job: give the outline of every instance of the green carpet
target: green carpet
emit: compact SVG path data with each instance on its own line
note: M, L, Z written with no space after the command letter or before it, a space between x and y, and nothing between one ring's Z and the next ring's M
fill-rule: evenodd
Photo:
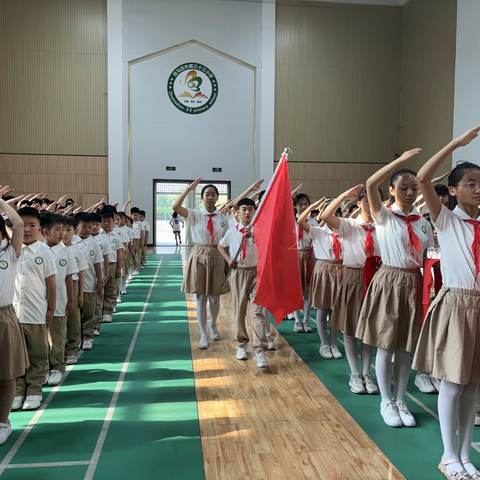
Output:
M391 461L408 480L427 480L443 478L436 468L442 453L442 447L439 424L431 415L409 398L405 399L407 404L417 421L417 427L396 429L385 426L379 412L380 395L356 395L350 392L348 385L349 369L345 356L342 360L322 360L318 354L319 340L316 330L313 334L305 334L293 333L293 322L285 320L278 328L281 333L291 346L355 420L381 449ZM412 371L409 385L408 392L436 413L438 395L421 394L413 384L414 374ZM472 449L472 459L476 464L480 464L480 455ZM480 430L475 431L475 441L480 441ZM343 346L339 345L344 354Z
M158 267L159 271L146 307L139 335L124 380L99 459L94 479L148 478L203 479L204 474L185 299L180 290L182 272L180 256L171 255L151 255L146 267L132 282L118 307L112 324L104 325L102 335L95 340L93 352L85 352L22 445L11 463L90 461L98 440L126 356ZM0 478L8 480L18 479L53 480L59 478L84 479L88 466L81 466L6 469ZM19 412L12 414L11 419L15 429L15 436L0 449L0 463L34 413ZM51 389L45 389L45 399Z

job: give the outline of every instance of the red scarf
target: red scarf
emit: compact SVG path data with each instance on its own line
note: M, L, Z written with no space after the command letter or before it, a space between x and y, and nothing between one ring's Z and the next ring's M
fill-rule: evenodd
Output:
M422 299L423 315L423 319L425 319L428 311L431 300L431 295L430 295L432 287L434 287L435 293L436 295L440 289L442 285L442 279L440 267L440 259L428 259L428 258L424 260L423 269L423 278Z
M474 230L474 239L472 245L472 250L474 261L475 267L475 271L476 277L480 272L480 259L479 255L480 241L480 221L471 219L466 219L465 222L473 226Z
M213 217L216 216L216 213L211 213L213 214L207 214L208 218L207 229L209 233L211 239L211 243L214 244L215 242L214 228Z
M375 227L366 224L362 224L361 227L366 233L365 243L365 247L366 261L364 267L364 282L365 292L367 291L370 284L376 272L381 264L381 259L379 256L375 256L375 245L373 235L374 230L375 232Z
M411 215L405 216L397 214L394 214L395 216L403 221L407 224L407 228L409 239L409 243L411 248L414 253L419 254L422 250L422 244L419 238L415 232L412 223L421 219L420 215Z
M332 245L332 249L335 256L335 260L338 262L342 261L341 260L341 255L342 249L341 244L338 233L333 232L332 234L331 232Z
M366 232L365 247L365 253L367 258L373 256L375 251L375 246L373 236L373 232L375 231L375 227L369 225L363 224L361 226L364 231Z
M247 253L247 240L246 238L242 238L241 252L240 255L241 260L243 261L246 259ZM238 224L237 223L236 228L243 236L244 237L247 232L247 228L246 227L242 227Z
M299 225L297 225L298 235L298 241L300 242L302 240L304 233L304 232L303 228Z

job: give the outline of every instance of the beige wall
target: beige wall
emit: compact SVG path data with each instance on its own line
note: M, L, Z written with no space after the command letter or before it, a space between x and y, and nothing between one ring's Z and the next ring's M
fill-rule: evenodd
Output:
M426 159L450 140L453 133L453 121L456 33L456 18L457 4L456 0L410 0L402 10L402 61L401 108L399 127L398 148L399 152L412 147L423 147L423 152L416 162L412 162L412 166L416 168ZM444 166L445 171L452 164L448 159Z
M38 154L107 155L106 131L107 126L106 109L107 95L106 72L106 0L0 0L0 153L33 153Z

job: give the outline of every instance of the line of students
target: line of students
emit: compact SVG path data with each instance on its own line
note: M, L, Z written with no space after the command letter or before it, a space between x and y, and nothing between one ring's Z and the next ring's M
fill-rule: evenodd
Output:
M393 427L415 427L416 421L404 401L412 356L418 380L425 376L439 391L438 408L444 452L438 468L446 478L455 480L480 479L480 474L469 458L476 408L479 403L480 365L480 165L460 163L448 174L448 192L458 205L451 211L442 200L446 191L434 187L432 178L435 171L454 150L469 144L480 132L478 127L453 140L425 164L418 175L404 166L420 149L409 150L369 178L365 185L349 189L330 203L321 200L311 205L307 195L299 194L294 201L298 216L298 245L304 301L304 312L294 312L294 332L310 332L309 311L312 306L316 308L321 357L327 359L342 358L336 342L336 331L343 331L350 376L349 385L353 393L381 393L380 413L386 425ZM265 354L268 326L263 309L254 304L256 273L256 253L253 230L249 227L256 204L249 198L259 185L253 186L220 212L216 207L218 192L213 185L204 186L201 193L205 208L193 211L182 207L183 199L198 186L198 179L178 198L172 208L190 224L194 246L186 264L184 291L197 296L197 316L200 327L200 348L208 348L207 321L207 299L210 303L211 317L209 325L211 338L218 341L216 323L222 294L231 291L237 343L236 358L244 361L247 357L248 335L245 326L246 304L252 303L253 343L259 368L267 366ZM415 207L420 191L437 235L441 259L442 288L431 305L424 321L422 314L422 270L428 249L434 247L434 234L430 221L422 216ZM347 200L357 202L358 214L342 218L341 205ZM389 178L390 203L382 202L379 186ZM370 372L372 349L376 347L375 368L378 386ZM311 218L312 211L323 209L319 224ZM356 349L358 343L360 348L360 365ZM232 205L234 214L226 215ZM330 317L330 332L326 327Z
M126 285L145 263L149 226L137 207L130 210L131 217L111 206L99 203L89 209L72 214L73 207L55 202L31 201L29 196L11 197L12 188L0 186L0 435L0 444L5 443L13 431L8 418L11 410L37 410L42 402L42 389L44 385L54 386L61 383L66 366L76 363L80 349L87 351L92 350L95 337L101 334L102 323L112 323L112 314L126 289Z

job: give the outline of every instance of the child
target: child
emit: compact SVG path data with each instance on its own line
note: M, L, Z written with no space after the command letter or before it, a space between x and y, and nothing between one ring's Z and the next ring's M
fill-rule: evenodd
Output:
M235 356L237 360L247 360L247 347L249 339L246 326L246 315L249 301L250 303L253 327L253 347L255 351L256 362L257 368L267 368L267 363L264 351L267 342L266 331L266 319L264 308L253 303L256 293L256 277L257 255L256 247L249 227L255 211L255 202L248 198L243 198L237 203L239 223L229 228L224 236L219 242L218 249L222 256L231 268L229 280L232 296L232 306L236 335L237 346Z
M460 163L453 169L448 178L449 191L459 204L451 212L438 197L431 181L434 171L458 148L467 145L480 134L480 126L456 138L432 157L419 171L420 187L436 229L441 252L441 266L443 287L431 305L421 331L414 359L414 369L428 373L441 380L438 402L438 411L444 450L439 469L447 479L480 478L480 473L471 462L470 453L480 382L480 330L478 326L480 307L480 210L480 166L470 163Z
M22 218L15 211L2 197L12 190L7 186L0 186L0 445L5 444L12 432L12 428L8 418L15 397L15 378L24 376L25 372L29 365L25 340L12 304L14 298L16 270L22 247L24 226ZM10 220L13 226L12 238L9 237L2 213Z
M16 395L11 409L35 410L39 408L42 402L42 386L48 373L48 332L47 328L53 319L56 303L56 274L55 259L48 246L37 240L40 233L40 216L37 209L30 207L24 207L17 212L24 221L24 238L15 283L15 295L13 304L25 339L30 364L24 375L16 379Z
M312 240L310 236L304 232L303 228L297 225L297 247L299 255L301 279L304 298L303 321L300 318L300 312L296 310L295 315L294 332L301 332L310 333L313 331L310 325L309 319L310 311L310 305L309 294L310 282L313 269L313 255ZM311 202L308 195L302 193L295 196L294 201L294 207L297 212L297 215L301 215L309 206ZM308 221L311 225L315 225L309 217Z
M172 216L169 223L172 228L172 230L174 234L176 245L178 246L182 244L181 233L181 222L183 225L183 221L180 220L177 213L173 212Z
M329 359L339 359L343 356L338 348L336 330L330 324L330 337L327 333L327 317L331 314L342 276L342 249L340 236L335 232L331 231L328 226L316 226L309 223L310 212L318 206L324 200L320 200L304 210L297 220L298 225L312 238L315 261L310 287L310 299L313 306L317 308L317 328L321 342L319 353L322 358Z
M71 252L62 242L63 232L63 217L55 214L45 214L41 220L42 234L55 259L57 273L56 280L56 305L54 315L48 325L49 341L50 346L49 357L50 371L47 382L51 386L60 384L65 370L65 342L67 326L66 320L66 316L71 313L75 301L74 296L72 274L78 274L78 268Z
M77 364L77 355L81 339L81 315L80 310L83 306L84 294L84 273L88 268L87 260L79 244L73 244L72 241L78 227L78 223L74 217L65 217L63 231L63 244L70 250L78 269L78 273L72 275L74 298L72 309L67 316L67 329L66 333L67 341L65 348L65 365Z
M356 394L367 393L371 394L378 393L378 388L370 372L372 347L361 343L361 369L358 368L355 333L365 294L380 261L380 252L366 192L363 186L359 185L343 193L326 208L321 217L331 229L338 231L343 240L343 268L342 279L334 306L331 321L332 328L344 333L344 342L346 355L351 371L349 385L352 392ZM357 200L357 205L361 210L360 216L355 219L347 218L338 218L335 214L339 207L346 199L351 200Z
M94 219L90 213L80 213L77 218L78 222L78 234L79 238L78 243L87 260L88 267L85 271L84 276L84 298L81 310L82 340L82 350L87 351L92 350L95 324L95 310L97 294L101 293L103 286L103 277L101 267L103 260L101 250L95 239L91 236L92 224Z
M132 226L134 234L134 260L135 274L137 273L141 265L141 253L144 247L144 240L145 236L144 229L140 220L140 210L137 206L130 209L133 222Z
M425 252L433 243L433 234L429 223L419 215L414 206L418 193L418 184L415 172L407 169L398 169L406 162L422 150L414 149L404 153L396 160L382 168L367 180L367 192L371 213L374 220L383 263L369 287L362 308L355 336L362 339L363 343L377 347L376 362L376 373L381 396L380 412L386 425L393 427L414 427L416 423L414 418L403 401L407 386L409 371L409 356L415 349L421 323L421 288L422 278L420 272ZM395 202L389 209L383 205L378 186L391 174L389 191ZM392 359L395 353L393 378L394 390L392 394Z
M100 214L102 222L103 232L98 236L105 238L110 242L111 250L109 256L109 263L108 274L104 289L103 313L102 322L109 323L112 321L112 315L115 308L119 291L120 279L124 261L124 248L122 240L118 234L113 231L114 225L114 212L112 209L105 207Z
M142 254L141 259L142 257L142 265L144 265L146 261L148 244L151 227L148 221L145 220L146 214L145 210L140 210L139 213L140 220L142 224L144 232L144 237Z

